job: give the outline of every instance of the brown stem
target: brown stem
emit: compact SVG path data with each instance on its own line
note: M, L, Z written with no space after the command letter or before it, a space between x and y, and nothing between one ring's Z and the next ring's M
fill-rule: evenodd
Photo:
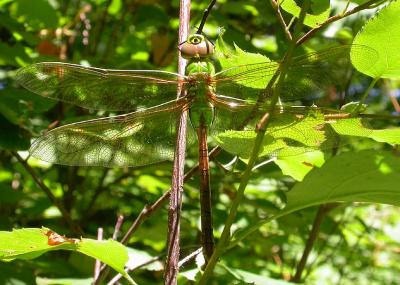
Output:
M337 203L333 203L331 204L325 204L320 206L315 217L309 236L301 258L297 266L295 275L291 281L297 283L301 282L301 277L304 270L310 253L318 236L319 231L323 220L326 214L335 207L337 206Z
M173 173L170 197L170 203L168 213L168 242L166 263L164 275L164 284L168 285L177 284L177 277L179 270L178 264L179 260L180 244L180 215L182 200L183 184L186 143L187 121L187 110L183 110L177 123L177 138L174 161ZM180 5L179 20L180 18L179 35L179 42L183 42L188 37L190 16L190 0L181 0ZM178 60L178 72L181 76L185 74L186 60L180 56L180 51L178 51L179 55ZM186 95L179 85L177 91L178 97Z
M43 191L47 196L52 203L53 204L59 209L63 218L73 232L80 235L83 235L83 231L72 219L69 212L65 209L64 205L55 197L51 191L37 175L35 172L27 163L18 153L13 151L12 153L28 172L31 176L35 182Z
M119 215L117 219L116 225L115 225L113 234L112 238L113 240L117 240L118 234L122 225L124 220L124 216L123 215Z

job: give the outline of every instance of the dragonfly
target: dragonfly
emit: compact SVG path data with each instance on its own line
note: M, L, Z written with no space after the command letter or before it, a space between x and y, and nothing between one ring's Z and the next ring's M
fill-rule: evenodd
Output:
M240 65L217 72L213 60L214 46L204 35L195 33L179 46L182 56L188 59L185 75L160 70L125 70L105 69L60 62L41 62L18 69L15 80L27 89L42 96L56 100L69 103L88 109L125 113L68 124L50 130L34 141L30 149L30 154L42 160L57 164L77 166L129 167L151 164L166 160L173 160L176 137L176 123L182 112L188 111L190 125L187 140L188 148L197 142L199 157L202 245L205 258L210 258L214 246L212 222L210 178L207 139L210 135L215 136L230 130L253 130L258 119L266 112L275 112L276 118L283 118L282 122L295 118L305 117L311 110L307 107L286 106L275 109L269 104L270 94L265 88L273 76L279 72L280 62L262 62ZM344 64L348 66L350 48L352 53L365 52L363 47L342 46L298 56L293 58L286 73L280 98L283 102L301 100L308 94L322 93L330 86L339 81ZM272 132L279 134L288 127L280 127L279 123ZM275 153L287 148L280 145L270 152ZM299 130L298 135L302 137L308 137L307 131ZM177 97L177 87L181 88L183 96ZM323 147L319 140L316 145L303 148ZM320 108L324 114L330 112Z

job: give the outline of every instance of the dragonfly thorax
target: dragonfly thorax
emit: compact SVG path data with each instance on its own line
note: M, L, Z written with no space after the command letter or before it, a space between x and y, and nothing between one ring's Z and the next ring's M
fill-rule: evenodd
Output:
M189 75L188 81L190 84L187 96L191 98L191 102L189 111L189 115L192 126L196 129L203 127L207 127L211 126L214 116L214 108L209 98L212 97L214 92L214 87L212 82L212 78L210 74L203 72L197 72Z

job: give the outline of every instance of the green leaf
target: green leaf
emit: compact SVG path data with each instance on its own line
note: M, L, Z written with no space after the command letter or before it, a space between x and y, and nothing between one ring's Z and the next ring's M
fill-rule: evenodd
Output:
M0 0L0 7L4 6L9 3L13 1L14 0Z
M283 211L290 212L315 205L332 202L364 202L390 204L396 206L400 206L400 191L398 186L398 182L400 178L400 158L395 156L389 152L379 152L367 150L356 153L346 153L334 157L326 162L322 168L313 170L305 178L303 182L295 185L287 194L287 204Z
M11 45L0 42L0 51L1 49L0 58L0 65L12 65L16 66L18 61L16 60L18 59L22 59L23 61L27 61L28 59L25 53L24 46L23 46L19 43L18 43Z
M400 128L391 129L375 130L366 125L366 122L360 118L342 118L326 120L323 113L317 109L311 109L306 114L301 117L288 113L277 114L269 125L260 150L259 157L268 156L272 156L276 158L274 162L279 166L284 174L292 176L295 179L301 181L307 173L315 167L320 167L324 162L324 155L322 151L330 150L337 146L339 142L339 136L363 137L373 139L376 141L394 144L400 144ZM249 158L252 152L257 134L253 130L239 131L228 130L219 134L215 137L218 144L227 151L240 157L245 160Z
M374 78L381 78L400 79L400 22L398 18L400 14L400 1L393 1L367 22L362 30L358 33L353 42L354 44L367 46L377 51L377 58L375 64L371 67L371 57L362 57L358 52L356 57L351 51L351 57L353 64L357 70Z
M318 26L324 22L329 17L330 11L330 0L320 0L316 1L312 1L309 13L307 13L303 23L308 26L313 28ZM301 7L297 4L295 0L284 0L280 2L282 9L296 17L299 17L301 9Z
M393 144L400 144L400 128L385 129L379 130L374 130L367 127L363 125L363 121L359 118L347 118L349 119L338 120L331 124L332 128L339 134L348 136L365 137L373 139L378 142Z
M305 178L301 183L297 183L286 195L287 204L281 211L276 214L271 216L248 228L235 233L235 240L230 244L233 246L268 222L302 209L317 205L334 202L363 202L387 204L396 206L400 206L400 191L398 186L398 182L400 178L400 157L394 155L390 152L384 151L378 153L375 151L367 150L359 152L348 152L334 157L329 160L320 168L314 168Z
M0 130L1 128L0 136L0 149L15 150L27 150L30 145L30 134L26 130L21 128L17 125L10 123L0 112ZM0 110L1 112L1 107Z
M286 285L295 284L290 282L282 280L279 280L267 277L247 271L239 269L231 268L226 266L222 266L238 280L239 280L246 283L244 284L265 285L265 284L272 285ZM302 283L297 283L300 284Z
M13 4L11 9L13 14L17 17L19 22L23 22L31 26L35 29L47 28L56 28L58 24L58 19L56 11L49 3L49 1L43 0L36 0L33 6L31 0L16 0Z
M108 13L112 15L117 15L121 8L121 0L112 0L112 1L108 8Z
M315 150L319 148L324 141L328 143L330 138L329 134L325 128L321 128L325 123L323 114L317 110L312 110L301 118L293 114L287 113L277 114L270 123L263 141L259 156L273 155L274 156L291 156L301 154L308 150ZM255 131L236 131L228 130L215 137L217 141L224 149L245 159L250 157L254 144L257 135Z
M391 144L400 144L400 128L392 128L394 129L375 130L371 133L370 138L374 139L375 141L388 143Z
M135 284L129 276L124 270L125 265L128 260L128 256L127 249L121 244L114 240L101 240L103 241L88 239L68 239L64 242L51 245L51 239L47 234L49 230L45 228L25 228L11 231L13 232L0 231L0 260L7 261L11 261L15 259L33 259L49 251L58 250L67 250L79 252L99 260L108 265L120 273L132 283L130 284Z
M324 154L322 151L312 151L308 152L294 156L279 157L274 161L279 167L284 175L288 175L292 177L298 181L302 181L307 174L315 167L320 167L325 163Z
M216 58L218 59L222 69L228 69L234 67L252 64L263 63L267 63L272 61L269 58L258 53L252 53L244 51L236 45L234 46L234 50L230 49L223 40L221 35L217 38L216 53ZM265 88L271 76L266 78L264 83L259 81L255 82L251 82L250 80L245 82L241 81L238 83L246 87L261 89Z

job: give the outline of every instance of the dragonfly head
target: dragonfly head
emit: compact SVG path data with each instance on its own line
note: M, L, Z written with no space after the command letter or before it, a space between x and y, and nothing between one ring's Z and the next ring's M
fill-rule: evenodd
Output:
M182 58L183 57L187 59L193 59L197 58L197 59L210 57L214 52L214 46L207 38L200 34L193 34L188 37L188 39L179 46L179 50L181 51Z

